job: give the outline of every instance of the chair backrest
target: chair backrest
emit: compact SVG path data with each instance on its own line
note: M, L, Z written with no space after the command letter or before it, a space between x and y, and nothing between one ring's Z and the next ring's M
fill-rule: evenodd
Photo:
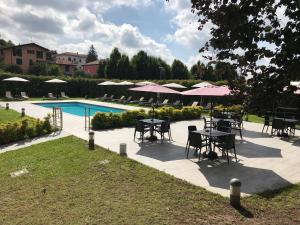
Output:
M106 98L108 94L104 94L103 98Z
M171 119L169 116L165 116L161 118L163 119L161 120L168 121L169 121L170 123Z
M152 103L154 99L152 98L151 97L148 101L148 103Z
M127 101L131 101L132 100L132 96L129 96L127 100Z
M265 114L264 117L264 125L265 125L269 126L270 124L270 116L267 114Z
M230 133L231 131L231 123L228 121L220 120L219 122L218 120L217 126L217 130L220 131L226 132Z
M136 122L136 129L135 127L136 131L141 132L143 132L145 127L144 123L142 121L138 120Z
M53 98L54 98L53 93L48 93L48 97Z
M144 119L144 116L140 115L139 114L136 118L136 122L137 121Z
M111 95L110 98L111 99L113 99L115 95Z
M124 96L123 96L119 99L122 100L126 97Z
M222 136L223 146L226 149L231 149L235 147L235 134L228 134L230 135Z
M176 100L173 105L179 105L180 104L180 100Z
M167 104L169 100L170 99L165 99L162 104Z
M170 122L168 121L163 121L161 125L161 132L165 133L168 132L169 132L170 128Z
M189 135L189 145L193 147L200 147L202 144L202 135L198 133L194 132L190 132Z
M197 127L195 125L192 125L188 126L188 139L190 139L190 133L197 130Z
M198 105L198 102L196 101L192 103L191 106L192 107L194 107Z
M141 102L144 101L144 97L142 97L138 100Z
M273 119L272 122L272 128L275 129L284 129L285 127L285 122L283 120L277 119Z

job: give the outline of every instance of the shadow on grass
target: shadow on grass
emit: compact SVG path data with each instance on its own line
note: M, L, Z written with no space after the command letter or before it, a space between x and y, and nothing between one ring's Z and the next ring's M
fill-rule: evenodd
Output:
M271 190L256 194L258 196L269 200L275 198L273 197L277 197L279 195L283 194L284 192L287 193L291 192L294 188L297 188L297 185L290 184L290 185L285 187L274 190Z
M247 209L243 206L238 206L240 207L233 207L236 211L240 213L243 217L248 218L254 218L254 216L252 212Z

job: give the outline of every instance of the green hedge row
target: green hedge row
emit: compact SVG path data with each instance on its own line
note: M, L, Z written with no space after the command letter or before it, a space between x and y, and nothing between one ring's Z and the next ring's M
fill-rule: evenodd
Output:
M0 145L7 144L18 141L24 140L28 138L32 138L47 134L49 134L54 131L50 123L50 116L44 118L44 120L35 119L31 118L12 123L0 124Z
M91 122L93 130L100 130L114 128L124 127L131 126L135 125L135 120L138 116L142 116L146 118L152 117L153 111L151 110L147 112L143 110L132 110L121 113L117 114L109 113L97 113L93 118ZM154 113L155 118L161 119L165 116L170 117L172 121L188 120L195 119L199 119L203 110L203 107L183 107L182 109L178 109L171 107L163 107L159 109L155 109Z
M13 92L18 93L21 91L26 91L30 97L40 97L47 96L47 92L52 92L56 93L62 90L66 92L70 97L98 97L103 95L106 93L111 94L115 94L116 96L129 95L142 95L139 93L128 91L128 86L118 86L118 89L114 86L97 86L98 83L105 81L104 79L96 79L78 77L62 76L57 78L65 80L69 83L65 84L49 84L44 81L55 78L51 76L42 76L26 75L14 74L0 71L0 80L10 77L17 76L30 80L29 84L20 82L16 83L10 82L0 82L0 97L4 96L6 90L10 90ZM185 86L190 87L195 84L200 82L200 80L152 80L156 83L163 84L173 82L181 84ZM226 81L222 81L214 83L218 85L226 84ZM138 80L134 80L131 82L139 82ZM121 80L113 80L118 82Z

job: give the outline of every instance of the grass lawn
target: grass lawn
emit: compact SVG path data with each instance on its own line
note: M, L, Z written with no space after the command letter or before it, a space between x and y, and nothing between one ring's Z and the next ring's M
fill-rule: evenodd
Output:
M0 154L0 202L1 224L73 224L198 224L300 224L300 184L280 191L243 199L244 210L236 210L229 206L228 199L209 192L151 168L98 147L95 151L87 151L86 142L71 136L65 138L32 146L21 150ZM15 178L9 177L10 173L27 167L29 174ZM106 159L110 163L103 163Z
M3 123L13 122L21 120L21 115L20 113L13 110L6 110L2 108L0 108L0 124Z

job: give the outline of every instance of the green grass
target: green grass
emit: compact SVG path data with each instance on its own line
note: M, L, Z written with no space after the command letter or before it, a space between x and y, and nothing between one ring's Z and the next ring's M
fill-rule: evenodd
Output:
M21 120L21 114L13 110L6 110L2 108L0 108L0 124L3 123L15 122Z
M248 122L260 123L264 123L264 118L253 114L249 114L248 117ZM244 116L244 120L245 120L247 116Z
M156 170L98 147L93 151L88 151L86 142L71 136L65 138L32 146L21 150L0 154L0 202L1 224L92 224L229 224L289 224L299 224L300 206L300 186L298 185L280 191L243 199L245 210L236 210L229 206L228 199L209 192L201 188L192 185ZM10 173L27 167L29 174L15 178L9 177ZM109 160L109 164L100 164L104 160Z

